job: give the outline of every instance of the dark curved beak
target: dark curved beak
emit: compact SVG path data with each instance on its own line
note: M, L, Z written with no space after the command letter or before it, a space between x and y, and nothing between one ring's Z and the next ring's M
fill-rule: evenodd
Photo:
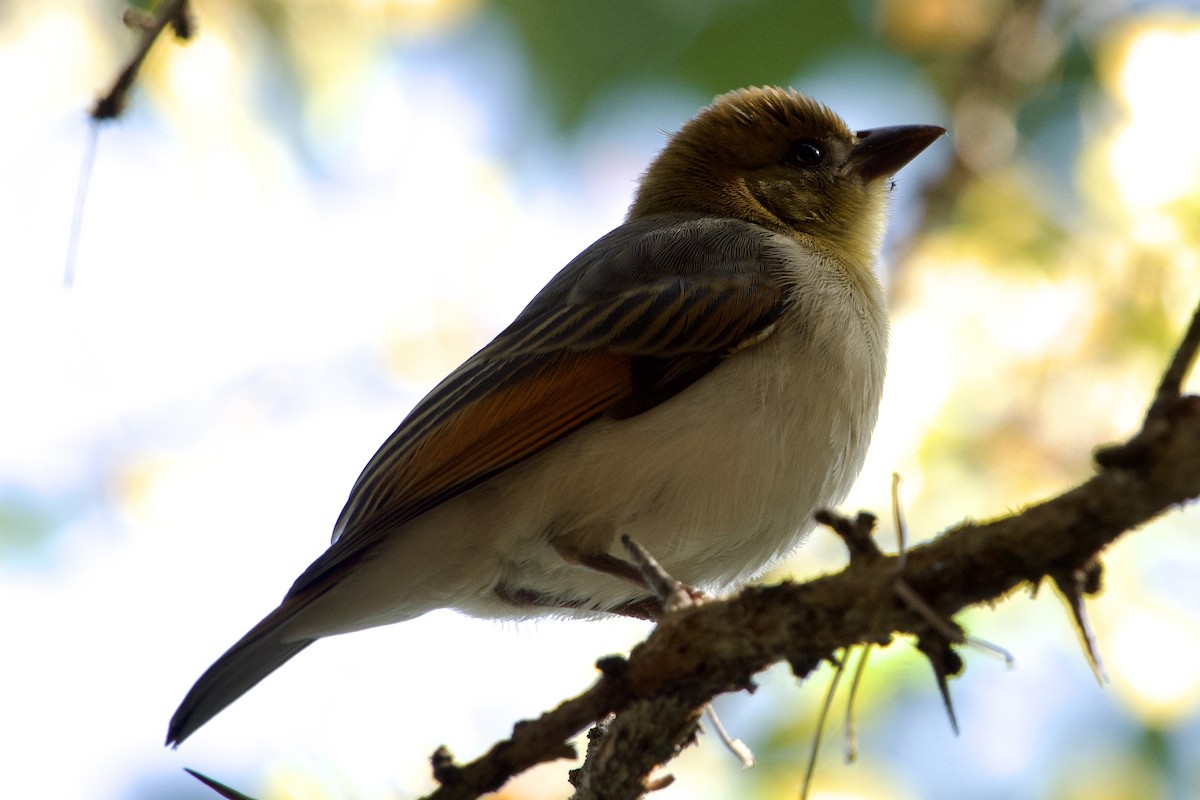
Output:
M856 132L857 143L852 150L848 161L850 169L868 181L893 175L947 131L943 127L932 125L906 125L869 129Z

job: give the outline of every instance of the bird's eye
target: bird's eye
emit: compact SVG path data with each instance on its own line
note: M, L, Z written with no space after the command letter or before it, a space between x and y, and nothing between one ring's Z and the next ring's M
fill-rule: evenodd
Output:
M787 155L787 161L798 165L810 167L819 165L825 160L825 149L821 143L812 139L800 139L790 145Z

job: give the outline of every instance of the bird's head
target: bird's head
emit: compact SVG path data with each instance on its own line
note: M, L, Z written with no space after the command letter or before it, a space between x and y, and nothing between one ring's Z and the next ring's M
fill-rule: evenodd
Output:
M736 90L720 96L678 131L644 174L629 214L630 219L661 213L684 212L710 213L740 218L797 237L868 267L878 251L885 219L886 197L891 176L946 131L938 126L918 125L852 131L836 113L800 92L768 87Z

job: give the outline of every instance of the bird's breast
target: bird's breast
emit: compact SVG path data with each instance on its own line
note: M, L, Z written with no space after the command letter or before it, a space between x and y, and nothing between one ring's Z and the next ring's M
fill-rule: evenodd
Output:
M792 279L790 306L767 339L737 351L697 382L665 402L637 416L622 420L599 419L496 479L487 493L493 511L503 507L512 524L497 547L509 583L551 596L612 594L615 602L637 593L606 576L587 575L583 568L565 566L545 544L549 540L580 550L602 550L622 556L619 535L629 534L658 558L675 577L696 586L719 587L752 577L792 549L812 526L812 512L842 500L861 468L875 422L885 369L886 319L880 290L872 275L865 286L849 278L837 263L807 258Z

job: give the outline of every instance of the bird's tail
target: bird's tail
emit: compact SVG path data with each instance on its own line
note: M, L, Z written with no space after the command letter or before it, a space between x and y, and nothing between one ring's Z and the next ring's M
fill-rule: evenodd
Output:
M314 641L310 638L287 641L281 636L281 629L298 610L290 599L265 618L227 651L198 679L174 714L169 724L166 744L176 747L205 723Z

